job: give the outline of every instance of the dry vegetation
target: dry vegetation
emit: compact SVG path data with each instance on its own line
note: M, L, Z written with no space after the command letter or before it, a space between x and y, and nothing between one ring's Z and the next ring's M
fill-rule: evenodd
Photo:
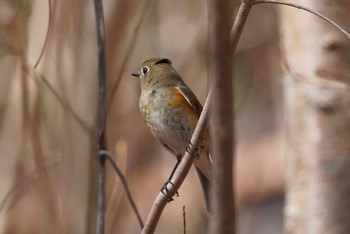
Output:
M97 104L97 54L94 10L92 1L70 0L52 1L51 24L43 57L38 66L34 67L43 47L49 24L48 0L0 0L0 151L1 155L0 172L0 233L95 233L97 190L97 161L94 154L94 139ZM208 85L206 70L207 15L206 2L179 0L175 6L172 1L104 1L106 30L108 115L107 120L107 140L110 151L115 154L118 164L125 173L132 193L143 218L145 219L155 197L171 171L175 161L151 136L140 117L138 109L139 82L129 75L148 57L169 57L178 71L203 103ZM236 60L236 94L237 174L236 178L237 206L248 214L241 218L241 233L255 233L247 228L257 215L247 207L282 194L283 190L283 136L278 39L275 10L270 6L260 6L253 10L246 26L238 48ZM202 233L206 228L206 216L203 196L195 171L191 171L180 190L180 196L166 207L157 229L158 233L180 233L182 229L182 206L186 205L187 233ZM107 170L107 198L106 233L138 233L140 229L118 179L109 164ZM269 223L260 222L261 230ZM281 215L281 208L274 212ZM282 223L275 223L279 228Z

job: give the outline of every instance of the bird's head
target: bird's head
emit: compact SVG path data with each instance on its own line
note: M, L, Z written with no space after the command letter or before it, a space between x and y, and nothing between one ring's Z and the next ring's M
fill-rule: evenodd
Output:
M166 58L151 58L146 61L141 65L140 69L136 72L131 74L131 75L140 79L141 83L141 88L142 88L154 85L164 85L171 84L176 81L180 78L181 79L178 74L172 66L170 60Z

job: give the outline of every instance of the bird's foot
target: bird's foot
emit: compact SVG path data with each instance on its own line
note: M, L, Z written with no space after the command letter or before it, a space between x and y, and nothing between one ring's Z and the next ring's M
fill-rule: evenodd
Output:
M199 153L199 149L198 148L194 149L193 146L193 145L190 141L186 147L186 151L195 158L198 159L199 159L200 155Z
M169 179L163 186L160 191L166 196L167 196L168 200L168 204L169 203L175 199L172 198L174 197L169 194L169 192L168 187L167 187L170 183L173 187L174 185ZM177 190L175 193L176 197L179 197L179 194Z

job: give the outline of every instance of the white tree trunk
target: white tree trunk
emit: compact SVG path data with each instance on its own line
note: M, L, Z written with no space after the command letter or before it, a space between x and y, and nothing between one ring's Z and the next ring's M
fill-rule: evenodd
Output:
M285 233L350 233L350 86L350 42L344 35L321 19L311 14L287 7L280 7L282 41L283 51L287 69L285 80L286 113L288 128L288 146L286 200L285 219ZM294 2L324 14L345 28L350 28L350 23L348 16L350 5L350 1L340 0L301 0Z

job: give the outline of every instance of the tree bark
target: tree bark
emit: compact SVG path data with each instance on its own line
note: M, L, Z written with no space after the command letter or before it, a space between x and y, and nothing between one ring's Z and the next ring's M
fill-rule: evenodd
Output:
M350 233L350 141L350 75L350 42L345 36L321 19L310 14L286 7L280 7L282 42L287 73L285 77L285 98L287 122L288 151L286 176L287 180L285 218L285 233ZM349 1L342 0L330 1L305 0L294 2L326 15L346 29L350 27L350 23L346 15L349 11Z
M213 171L214 178L213 179L212 204L213 216L211 220L210 227L211 233L235 233L235 220L233 190L233 147L234 137L233 94L232 57L230 41L230 22L232 11L231 1L224 1L208 0L209 31L208 40L209 44L208 53L208 73L209 77L212 81L213 94L211 118L212 128L211 136L212 144L212 154L214 162Z

